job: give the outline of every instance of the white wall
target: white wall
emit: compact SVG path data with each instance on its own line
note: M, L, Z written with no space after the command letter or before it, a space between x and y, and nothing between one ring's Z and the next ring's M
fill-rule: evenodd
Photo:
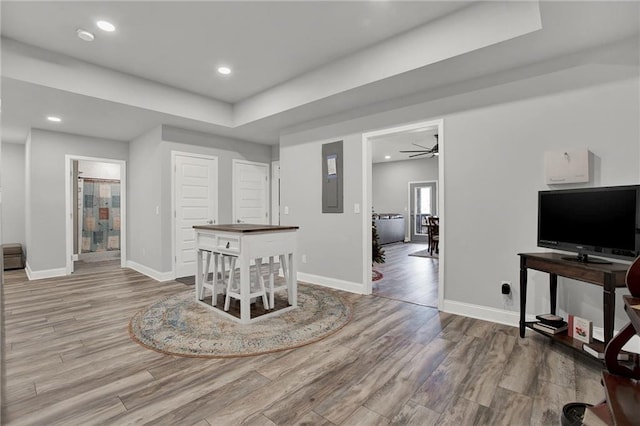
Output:
M516 252L545 251L536 247L537 191L550 188L544 184L543 154L545 150L587 148L594 154L593 179L588 186L639 184L640 168L638 160L640 134L638 130L638 78L485 108L448 116L445 123L447 157L445 169L446 191L446 235L444 245L448 254L446 269L446 299L502 309L499 285L502 279L518 284L519 270ZM562 279L558 297L560 307L577 315L592 318L597 326L602 326L602 288ZM529 313L548 312L548 279L546 274L532 272L529 279L528 308ZM619 327L627 316L618 308ZM513 285L515 300L519 299L519 289Z
M438 157L414 160L374 163L372 167L372 176L373 208L378 213L400 213L407 216L409 210L408 201L408 183L420 181L438 181Z
M147 269L142 272L151 274L155 271L162 271L161 249L162 245L161 224L161 216L155 213L162 203L161 194L161 165L160 144L162 130L160 126L132 140L129 144L128 188L128 199L127 218L128 222L127 259L132 265L140 265Z
M66 267L65 202L65 154L121 160L128 160L128 144L124 142L93 138L69 134L32 129L26 146L26 224L27 266L30 271L44 275L58 272Z
M159 280L169 279L173 269L171 191L171 151L177 151L195 153L218 157L218 191L219 219L221 223L230 223L232 218L232 159L242 159L269 164L271 159L271 146L186 130L167 126L161 126L137 138L130 143L130 153L129 196L131 200L129 204L129 258L135 268Z
M20 243L24 246L26 244L25 229L25 145L20 144L2 143L2 154L0 168L0 180L2 184L2 243Z
M298 268L301 273L330 279L333 285L340 285L344 288L362 292L362 272L363 262L360 251L362 236L362 228L361 223L363 214L370 218L370 212L363 211L361 190L362 186L361 135L355 134L333 139L291 144L286 140L281 141L280 162L287 165L281 168L281 225L296 225L300 227L298 233ZM321 198L322 158L322 144L338 141L343 139L344 189L344 213L323 214ZM354 206L357 202L360 206L360 213L354 213ZM307 263L301 263L302 255L306 255ZM288 208L289 214L284 214L284 207Z
M316 271L328 279L356 279L362 263L352 260L363 252L362 239L344 237L359 233L361 225L346 208L344 214L329 221L318 213L320 144L326 141L345 139L345 175L350 171L358 176L345 180L346 207L363 196L359 174L364 160L359 152L362 133L412 122L444 117L443 151L445 204L442 249L445 253L444 283L446 306L460 309L468 304L481 308L475 313L489 316L503 310L512 312L506 319L517 319L519 265L517 252L542 251L536 247L537 190L545 189L542 160L545 149L589 148L596 156L592 185L637 184L640 179L638 48L637 41L619 47L625 55L608 57L605 51L573 56L570 66L558 61L548 64L537 64L529 70L515 70L505 83L420 103L416 105L353 119L333 117L332 122L316 127L299 128L281 136L282 199L303 209L286 218L288 224L317 224L311 229L301 228L300 253L323 250L322 266L313 260L298 267L302 273ZM594 320L596 326L602 326L602 296L600 287L560 279L559 308ZM536 313L548 311L548 287L546 274L531 273L527 312ZM499 290L501 280L512 281L514 293L511 303L505 303ZM616 328L626 323L626 316L620 308L621 298L617 295Z

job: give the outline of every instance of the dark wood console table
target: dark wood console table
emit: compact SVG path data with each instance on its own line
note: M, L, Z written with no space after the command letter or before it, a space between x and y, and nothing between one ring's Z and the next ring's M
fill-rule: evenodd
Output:
M603 352L606 345L613 337L615 305L615 289L619 287L625 287L625 276L629 265L618 263L603 264L585 263L566 259L571 256L557 253L520 253L520 320L519 325L520 337L524 337L526 328L532 328L532 323L526 322L527 270L531 269L549 273L550 299L550 312L556 315L557 287L557 277L560 276L573 279L602 287L603 295L604 343L601 347ZM582 342L573 339L563 332L549 337L566 345L582 351Z

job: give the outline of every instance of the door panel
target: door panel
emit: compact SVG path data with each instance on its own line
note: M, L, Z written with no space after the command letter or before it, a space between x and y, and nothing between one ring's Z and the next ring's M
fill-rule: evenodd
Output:
M247 162L235 160L233 164L234 172L233 178L234 198L234 212L233 223L270 224L268 207L269 205L269 169L268 164Z
M410 240L413 242L421 242L425 243L428 241L427 234L427 217L432 215L437 216L437 189L436 182L411 182L409 186L410 225Z
M218 222L218 196L217 192L218 182L218 169L217 158L191 156L185 155L175 155L175 240L175 269L176 277L195 275L196 269L196 249L195 234L192 227L196 225L213 224Z

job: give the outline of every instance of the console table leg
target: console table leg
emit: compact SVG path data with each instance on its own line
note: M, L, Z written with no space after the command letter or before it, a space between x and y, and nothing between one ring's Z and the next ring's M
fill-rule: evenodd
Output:
M615 288L614 288L606 282L603 290L603 301L604 323L604 340L605 346L613 337L614 320L615 312Z
M521 258L520 279L520 314L519 331L521 339L525 336L525 316L526 306L527 284L527 269L525 265L523 260Z
M556 314L557 300L557 274L553 273L550 273L549 277L550 283L550 310L551 314Z

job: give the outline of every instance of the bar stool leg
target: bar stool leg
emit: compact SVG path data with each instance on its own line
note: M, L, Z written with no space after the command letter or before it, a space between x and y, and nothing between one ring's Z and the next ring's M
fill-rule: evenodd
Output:
M274 268L274 257L270 255L269 260L269 268L268 272L269 276L268 290L269 296L269 303L270 309L274 309L275 307L274 292L274 273L275 275Z
M257 279L260 290L262 294L263 304L265 310L269 310L271 305L269 303L267 297L264 281L262 273L262 260L263 259L259 258L254 259L256 270Z
M233 291L234 286L235 282L235 276L236 257L232 256L223 256L222 260L223 266L224 271L224 257L228 258L229 262L229 272L227 284L227 289L225 299L224 311L229 311L230 297L230 292Z
M209 271L211 263L211 259L212 255L211 251L206 251L205 254L205 265L202 272L202 283L209 283L208 278ZM204 299L205 288L203 285L201 288L201 294L199 295L199 299L202 300Z
M288 282L289 278L288 277L288 270L287 265L285 261L285 255L279 255L280 264L282 268L285 281Z
M216 306L217 302L218 288L218 283L219 257L219 253L215 252L217 253L213 253L213 262L212 285L212 289L213 287L212 294L213 292L212 299L212 306Z

